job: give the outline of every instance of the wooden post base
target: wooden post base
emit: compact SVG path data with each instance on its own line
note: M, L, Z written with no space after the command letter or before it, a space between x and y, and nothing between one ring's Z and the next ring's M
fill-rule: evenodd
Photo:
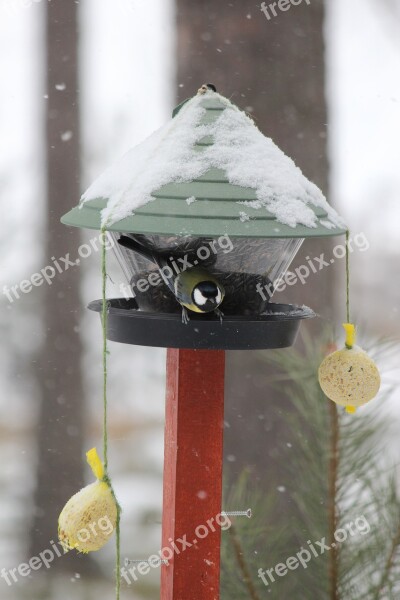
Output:
M167 358L167 383L166 406L164 479L162 540L163 558L168 560L168 565L163 564L161 568L161 600L219 600L221 530L216 519L221 514L224 399L224 379L225 351L168 349Z

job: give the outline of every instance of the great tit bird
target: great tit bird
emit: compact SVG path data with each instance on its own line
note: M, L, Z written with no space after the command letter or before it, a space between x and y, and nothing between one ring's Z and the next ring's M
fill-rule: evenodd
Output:
M156 264L165 283L182 307L182 322L187 323L189 319L187 309L193 312L202 313L215 312L222 319L223 313L218 309L224 298L225 292L223 287L213 275L203 268L191 265L186 267L187 259L183 260L184 269L177 271L177 254L175 258L170 256L171 252L166 253L149 248L136 238L122 235L117 242L122 246L136 252L148 260ZM165 267L169 267L170 278L165 273Z

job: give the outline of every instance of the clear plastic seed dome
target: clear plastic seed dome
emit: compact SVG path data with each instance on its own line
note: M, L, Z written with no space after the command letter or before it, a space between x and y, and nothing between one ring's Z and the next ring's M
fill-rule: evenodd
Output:
M227 235L216 237L189 237L124 234L135 240L139 240L145 247L159 255L165 256L166 266L160 270L156 263L145 258L140 254L118 244L120 233L112 233L116 255L133 293L140 310L162 312L180 312L181 308L166 283L165 278L174 278L180 271L196 266L202 267L215 276L225 289L225 297L220 309L227 315L263 314L278 282L282 278L300 247L304 239L294 239L274 238L270 239L248 238L231 238Z

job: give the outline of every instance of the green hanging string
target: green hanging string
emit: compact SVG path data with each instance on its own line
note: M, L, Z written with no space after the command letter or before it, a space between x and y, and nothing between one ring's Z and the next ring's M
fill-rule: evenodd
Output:
M350 323L350 278L349 255L349 242L350 232L348 229L346 232L346 309L347 323Z
M108 352L107 329L107 311L106 288L106 231L103 227L101 233L102 255L101 260L102 282L102 326L103 348L102 354L103 370L103 455L104 467L106 474L108 467L108 412L107 389L107 358Z
M105 474L103 479L109 486L117 507L116 530L116 600L120 600L120 529L120 524L121 508L116 497L108 472L108 410L107 387L107 359L109 353L107 339L107 324L108 308L106 296L106 282L107 278L106 259L106 245L107 237L106 228L102 226L101 233L101 241L102 249L101 262L102 284L102 325L103 347L102 357L103 361L103 457Z

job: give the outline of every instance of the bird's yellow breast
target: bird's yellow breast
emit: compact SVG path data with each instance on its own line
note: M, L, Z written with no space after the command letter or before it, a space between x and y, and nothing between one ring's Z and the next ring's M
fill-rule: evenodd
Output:
M182 306L183 306L191 311L199 313L204 313L209 311L207 311L201 310L199 307L192 303L188 303L180 302Z

